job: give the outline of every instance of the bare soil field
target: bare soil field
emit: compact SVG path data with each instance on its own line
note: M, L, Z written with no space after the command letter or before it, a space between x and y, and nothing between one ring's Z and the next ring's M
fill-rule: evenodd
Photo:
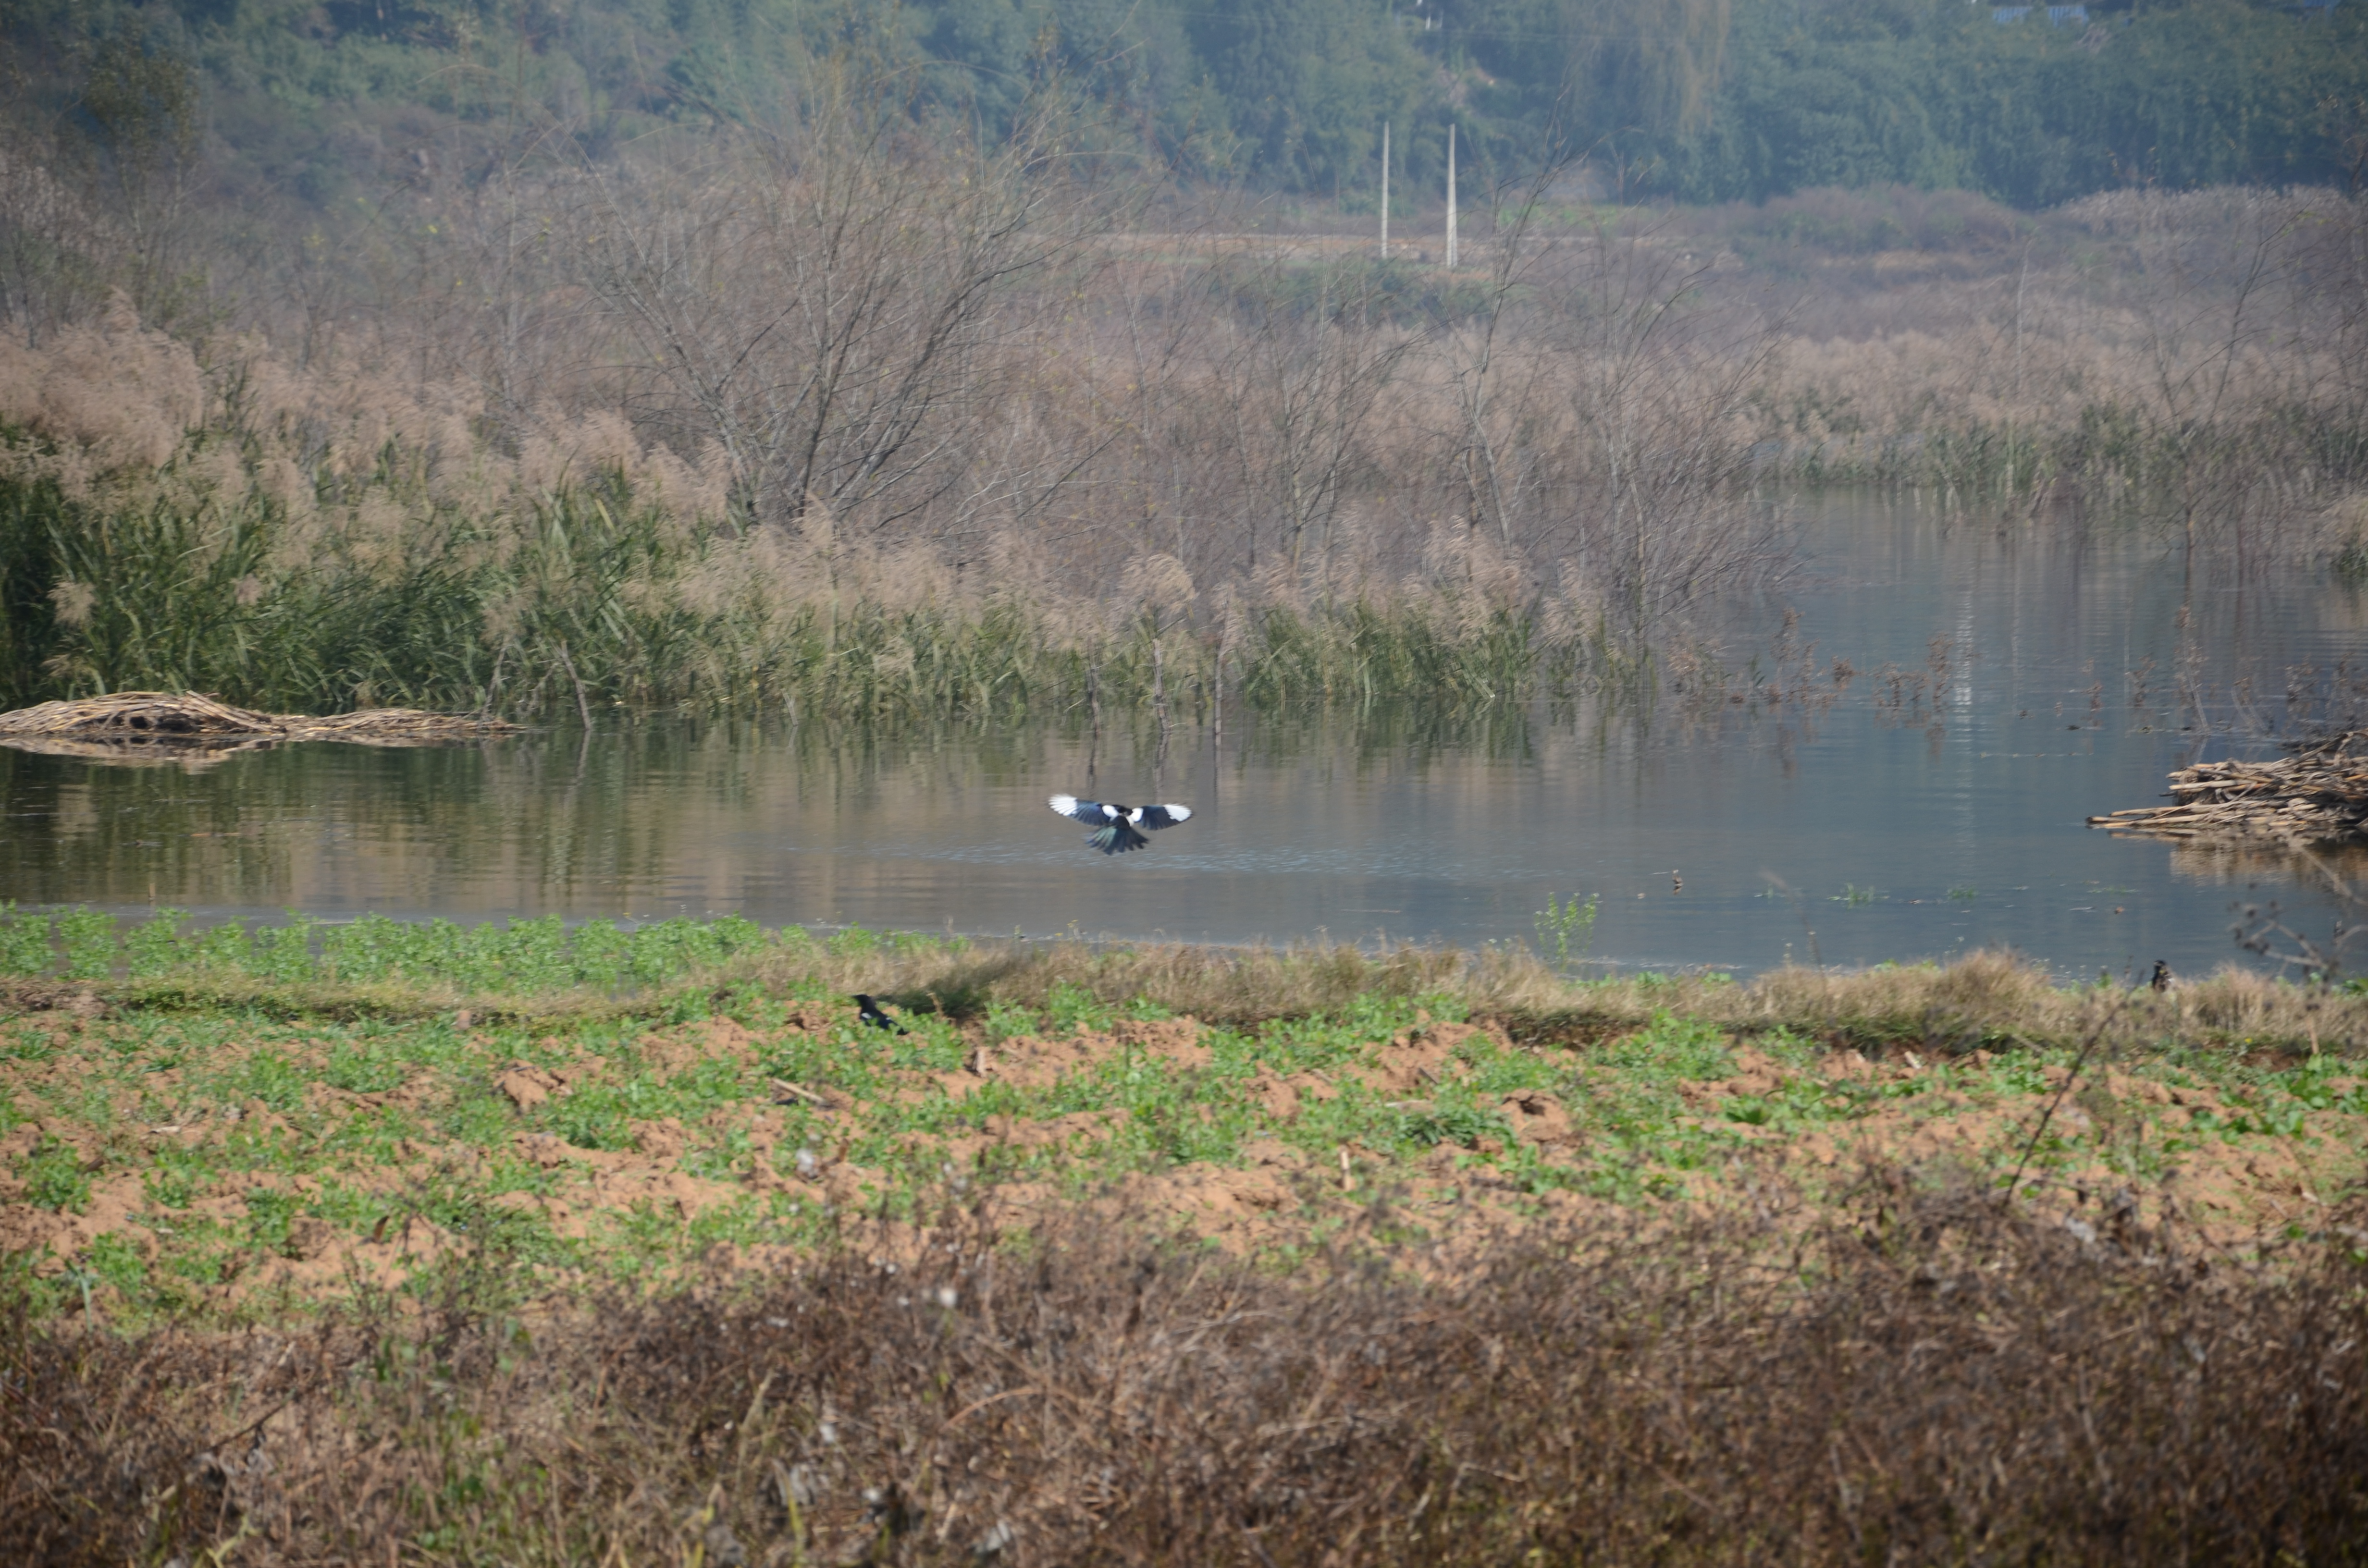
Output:
M1339 1012L1209 1023L1141 995L1115 1006L1060 981L1039 1007L1000 1003L968 1019L909 1011L898 1034L861 1025L850 1000L734 985L683 1021L605 1018L548 1028L447 1016L340 1020L71 1005L0 1025L9 1126L0 1139L0 1244L55 1311L253 1316L399 1286L461 1247L491 1247L550 1285L683 1279L721 1266L765 1273L857 1226L915 1220L951 1202L1017 1229L1081 1203L1254 1258L1310 1243L1379 1202L1391 1209L1401 1242L1450 1256L1524 1228L1600 1210L1785 1205L1808 1214L1877 1165L2017 1195L2079 1233L2175 1225L2189 1245L2237 1252L2322 1220L2362 1174L2363 1080L2334 1054L2122 1048L2073 1074L2074 1047L1833 1046L1797 1023L1741 1028L1666 1007L1572 1031L1536 1015L1470 1009L1452 994L1361 998ZM2177 998L2123 998L2116 1033L2176 1026Z
M2192 1550L2341 1562L2368 1506L2354 1480L2368 1451L2368 1234L2358 998L2227 973L2172 991L2057 987L1998 957L1933 968L1574 983L1523 965L1420 954L974 949L922 942L764 947L633 994L470 995L450 985L265 984L230 975L9 983L0 1033L0 1449L8 1459L0 1551L49 1562L1193 1562L1718 1561L2166 1559ZM885 1001L894 1029L862 1023L855 986Z

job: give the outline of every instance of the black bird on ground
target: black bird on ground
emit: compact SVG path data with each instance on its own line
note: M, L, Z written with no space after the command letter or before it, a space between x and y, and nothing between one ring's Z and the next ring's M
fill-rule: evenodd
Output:
M873 997L864 994L858 994L852 998L859 1006L860 1022L871 1027L901 1034L907 1032L882 1011Z
M2171 989L2176 983L2176 979L2166 961L2157 960L2149 983L2152 990L2157 993L2165 993Z
M1061 814L1097 827L1098 831L1087 835L1086 843L1110 856L1144 847L1147 842L1140 829L1158 830L1188 821L1192 814L1190 808L1175 804L1135 806L1084 801L1071 795L1058 794L1049 797L1050 808Z

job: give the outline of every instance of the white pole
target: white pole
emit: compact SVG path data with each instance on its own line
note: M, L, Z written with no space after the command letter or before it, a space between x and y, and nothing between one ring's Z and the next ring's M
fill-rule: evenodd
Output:
M1455 125L1451 120L1447 184L1445 264L1452 270L1457 264L1457 233Z
M1386 262L1388 241L1390 135L1389 121L1384 121L1382 149L1381 198L1380 224L1380 255L1383 261Z

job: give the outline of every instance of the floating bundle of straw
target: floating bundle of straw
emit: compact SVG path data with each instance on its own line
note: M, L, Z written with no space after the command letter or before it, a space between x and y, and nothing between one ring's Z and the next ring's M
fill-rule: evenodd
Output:
M234 707L200 693L126 692L94 698L50 702L0 715L0 743L69 755L103 756L126 748L236 750L279 742L325 740L387 745L423 744L517 732L520 727L505 720L439 714L404 709L380 709L323 718L269 714Z
M289 727L289 740L338 740L377 744L424 744L521 732L522 726L502 719L438 713L409 709L377 709L320 718L283 715L275 721Z
M2347 735L2295 755L2260 762L2235 760L2197 764L2170 774L2171 805L2124 810L2087 819L2089 824L2114 831L2180 839L2225 836L2267 837L2293 843L2314 843L2368 835L2368 756L2352 752L2351 744L2368 735Z

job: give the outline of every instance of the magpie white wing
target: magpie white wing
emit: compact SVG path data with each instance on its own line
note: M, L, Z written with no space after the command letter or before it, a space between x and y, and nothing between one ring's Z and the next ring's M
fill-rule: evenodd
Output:
M1080 822L1098 826L1107 825L1112 820L1112 814L1103 803L1082 800L1071 795L1056 794L1049 798L1048 804L1056 812Z
M1133 816L1138 825L1145 829L1156 830L1178 824L1190 819L1192 812L1190 807L1175 804L1165 804L1141 808Z

